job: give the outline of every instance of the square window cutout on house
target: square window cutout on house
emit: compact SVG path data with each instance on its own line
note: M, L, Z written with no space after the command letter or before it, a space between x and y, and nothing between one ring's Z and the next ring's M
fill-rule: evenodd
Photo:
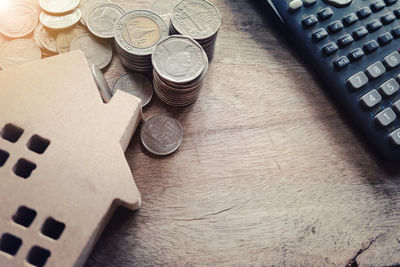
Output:
M58 240L63 232L65 228L65 224L54 219L50 217L48 218L47 218L43 225L41 229L41 233L46 236L51 238L55 240Z
M19 238L11 234L7 233L3 234L0 240L0 251L1 251L8 254L12 256L15 256L17 253L22 244L22 240Z
M19 159L17 163L15 165L13 169L13 172L18 176L22 178L26 179L31 176L32 172L36 169L37 165L25 159Z
M9 153L5 151L0 149L0 167L4 166L4 165L9 157Z
M20 206L22 207L19 207L15 214L12 217L13 222L14 222L25 227L29 227L31 225L35 218L37 214L36 211L25 206Z
M48 147L50 143L50 140L44 138L38 135L33 135L30 139L27 145L30 150L39 154L43 154L46 150Z
M0 135L3 139L7 140L12 143L16 143L20 138L22 135L24 131L23 129L10 123L5 125L0 133Z
M38 246L33 246L30 250L28 254L26 259L28 263L34 266L41 267L45 266L46 263L51 254L49 250L42 248Z

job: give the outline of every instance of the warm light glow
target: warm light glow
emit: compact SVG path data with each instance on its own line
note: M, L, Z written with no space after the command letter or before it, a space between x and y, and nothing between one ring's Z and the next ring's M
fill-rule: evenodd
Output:
M14 0L0 0L0 11L3 11L6 7L10 5L10 3Z

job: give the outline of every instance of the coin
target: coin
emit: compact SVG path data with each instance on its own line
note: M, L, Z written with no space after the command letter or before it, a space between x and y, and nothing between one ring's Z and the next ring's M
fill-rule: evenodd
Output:
M47 14L43 12L40 15L40 22L46 27L50 29L59 30L66 29L73 26L74 25L80 20L81 16L81 11L77 8L74 12L63 16L55 16Z
M87 22L87 26L90 32L96 36L100 38L114 38L114 25L118 18L122 16L126 12L123 8L117 5L108 3L103 4L99 4L92 7L88 12L86 22Z
M24 39L17 39L10 42L3 44L0 50L0 68L5 69L15 66L23 64L32 61L41 59L41 51L39 47L32 40Z
M205 0L182 0L174 7L172 17L172 22L174 27L177 31L183 35L189 36L195 39L206 39L212 37L219 29L221 25L221 17L219 12L215 5Z
M152 58L153 66L157 72L163 79L176 83L186 83L195 80L203 71L207 61L204 57L202 47L194 40L188 37L175 35L176 36L170 36L161 41L156 47L153 53Z
M91 8L92 6L103 3L111 3L111 1L109 0L81 0L80 4L80 8L82 13L81 23L85 26L87 25L86 20L88 12Z
M33 8L29 5L22 3L14 3L5 9L0 12L0 33L8 37L13 38L20 38L25 36L31 33L35 28L38 22L38 18L37 14Z
M107 40L101 39L97 39L90 34L86 33L78 36L72 40L70 48L73 50L82 50L86 56L89 66L93 65L97 65L101 69L105 68L111 61L112 57L112 48L110 44Z
M112 93L108 84L103 74L100 69L96 65L92 65L91 68L92 75L99 91L102 98L105 103L107 103L111 100L112 96Z
M171 154L178 150L182 143L184 134L183 129L180 123L175 119L168 116L162 115L156 115L146 120L143 124L141 131L141 141L144 147L151 153L158 156L166 156Z
M168 28L164 20L160 16L153 12L145 10L136 10L128 12L119 18L116 23L114 28L116 49L124 66L128 68L143 72L152 70L151 55L155 46L159 41L168 36Z
M63 14L68 13L72 11L78 7L80 1L78 0L39 0L39 4L42 9L48 13L57 14Z
M56 33L50 31L45 29L42 24L39 24L36 28L34 32L34 38L35 42L39 45L39 47L43 48L50 52L55 54L57 53L56 44Z
M56 48L58 53L65 53L70 51L70 46L73 39L78 36L87 33L86 29L82 27L78 26L75 26L75 27L62 31L57 34L56 41Z
M112 87L112 93L115 94L117 90L121 90L125 92L129 93L141 99L142 101L142 109L149 104L152 98L153 94L153 87L151 82L145 75L138 73L130 72L132 73L127 73L117 78Z

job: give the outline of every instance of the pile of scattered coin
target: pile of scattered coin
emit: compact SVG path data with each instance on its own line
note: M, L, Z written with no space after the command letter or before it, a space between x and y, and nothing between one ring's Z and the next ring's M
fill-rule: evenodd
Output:
M191 104L197 100L202 84L203 79L208 70L208 59L202 47L194 40L186 36L174 35L166 38L157 44L152 56L154 81L153 82L155 91L161 100L167 104L173 106L186 106Z
M216 7L206 0L154 0L148 10L127 10L120 6L113 0L12 0L0 10L0 68L4 69L42 58L79 49L84 52L104 102L108 102L117 90L122 90L140 98L144 108L151 101L154 90L163 102L172 106L188 106L198 99L203 80L208 70L208 62L213 58L216 39L221 25L221 17ZM142 130L142 143L152 153L158 155L168 155L176 151L182 141L183 131L179 123L170 117L158 115L144 122ZM133 71L120 76L110 88L101 71L110 63L113 57L112 40L114 39L115 47L122 64ZM130 5L127 1L119 0L118 3L126 7ZM153 70L153 84L146 76L150 75Z
M134 10L136 11L131 11L120 17L115 24L114 30L116 49L123 65L127 68L141 72L147 72L152 70L151 55L156 44L161 40L168 36L168 28L164 20L160 16L153 12L145 10Z
M187 36L189 36L197 41L204 49L210 61L213 59L216 41L221 24L221 16L215 5L206 0L184 0L177 3L173 9L170 30L171 34L181 34Z

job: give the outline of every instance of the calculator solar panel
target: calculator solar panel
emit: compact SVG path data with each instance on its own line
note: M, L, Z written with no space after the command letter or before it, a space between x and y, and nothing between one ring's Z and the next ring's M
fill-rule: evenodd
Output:
M389 160L400 160L400 25L400 0L268 0L269 5L276 14L291 39L296 42L302 52L311 63L344 107L346 112L354 121L377 149Z

